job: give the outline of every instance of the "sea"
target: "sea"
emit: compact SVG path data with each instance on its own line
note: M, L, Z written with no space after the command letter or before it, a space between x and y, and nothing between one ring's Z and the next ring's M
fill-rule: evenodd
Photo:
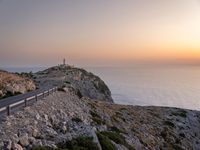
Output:
M195 110L200 110L200 66L190 65L134 65L127 67L82 67L85 69L97 75L107 84L110 89L115 103L128 105L151 106L162 106L183 108ZM39 68L34 67L30 68L2 68L12 72L34 72L45 69L44 67Z

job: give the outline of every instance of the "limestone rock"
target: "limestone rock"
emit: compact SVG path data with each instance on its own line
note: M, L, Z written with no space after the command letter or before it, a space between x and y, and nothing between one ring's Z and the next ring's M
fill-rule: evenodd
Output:
M12 146L12 141L10 140L6 140L8 141L4 141L4 149L7 150L11 150Z
M80 98L84 96L89 98L94 99L111 102L113 102L110 91L106 84L97 76L83 69L72 67L67 66L63 65L64 66L58 66L52 67L43 71L41 71L35 74L36 80L41 88L42 87L46 85L56 85L65 84L66 87L62 88L63 91L68 92L70 91L75 92L76 95Z
M35 127L32 131L32 136L36 138L37 137L39 136L39 132Z
M30 79L24 77L18 76L20 75L15 74L0 70L0 98L4 96L12 96L18 94L23 93L33 90L37 89L36 88L36 86L34 82Z
M41 140L37 140L33 142L32 145L34 147L44 146L43 145Z
M29 139L28 134L24 134L23 136L19 137L19 143L23 146L28 146L29 144Z
M14 143L12 143L12 150L23 150L23 147L22 149L21 145Z

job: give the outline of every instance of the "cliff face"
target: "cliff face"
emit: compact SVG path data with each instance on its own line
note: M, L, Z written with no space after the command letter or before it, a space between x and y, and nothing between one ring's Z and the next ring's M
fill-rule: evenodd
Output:
M5 71L0 71L0 98L6 97L18 94L20 94L33 90L35 90L36 87L33 81L27 78L24 78L19 76L15 74L9 73Z
M61 85L64 86L69 87L69 86L73 88L80 93L81 96L90 97L88 98L94 99L111 102L113 102L110 91L106 84L98 77L93 74L88 72L83 69L76 68L68 66L62 65L60 66L53 67L43 71L36 73L35 77L40 87L45 86Z

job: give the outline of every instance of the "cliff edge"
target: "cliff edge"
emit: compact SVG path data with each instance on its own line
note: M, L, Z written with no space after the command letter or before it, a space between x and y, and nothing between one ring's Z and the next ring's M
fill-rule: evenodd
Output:
M86 70L69 66L65 65L60 65L58 66L52 67L40 72L36 73L34 76L36 83L38 83L39 87L45 87L58 85L59 86L70 87L74 89L79 95L81 97L88 97L92 99L96 99L102 101L113 102L113 100L111 96L111 92L103 80L102 80L97 76L92 73L86 71Z

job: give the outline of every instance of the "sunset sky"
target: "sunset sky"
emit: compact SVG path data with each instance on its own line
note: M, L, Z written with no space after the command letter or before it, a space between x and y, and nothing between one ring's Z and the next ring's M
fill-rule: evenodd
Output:
M64 57L69 63L81 66L101 66L124 65L138 63L149 63L153 62L160 63L200 63L200 0L0 0L0 66L47 66L60 63Z

